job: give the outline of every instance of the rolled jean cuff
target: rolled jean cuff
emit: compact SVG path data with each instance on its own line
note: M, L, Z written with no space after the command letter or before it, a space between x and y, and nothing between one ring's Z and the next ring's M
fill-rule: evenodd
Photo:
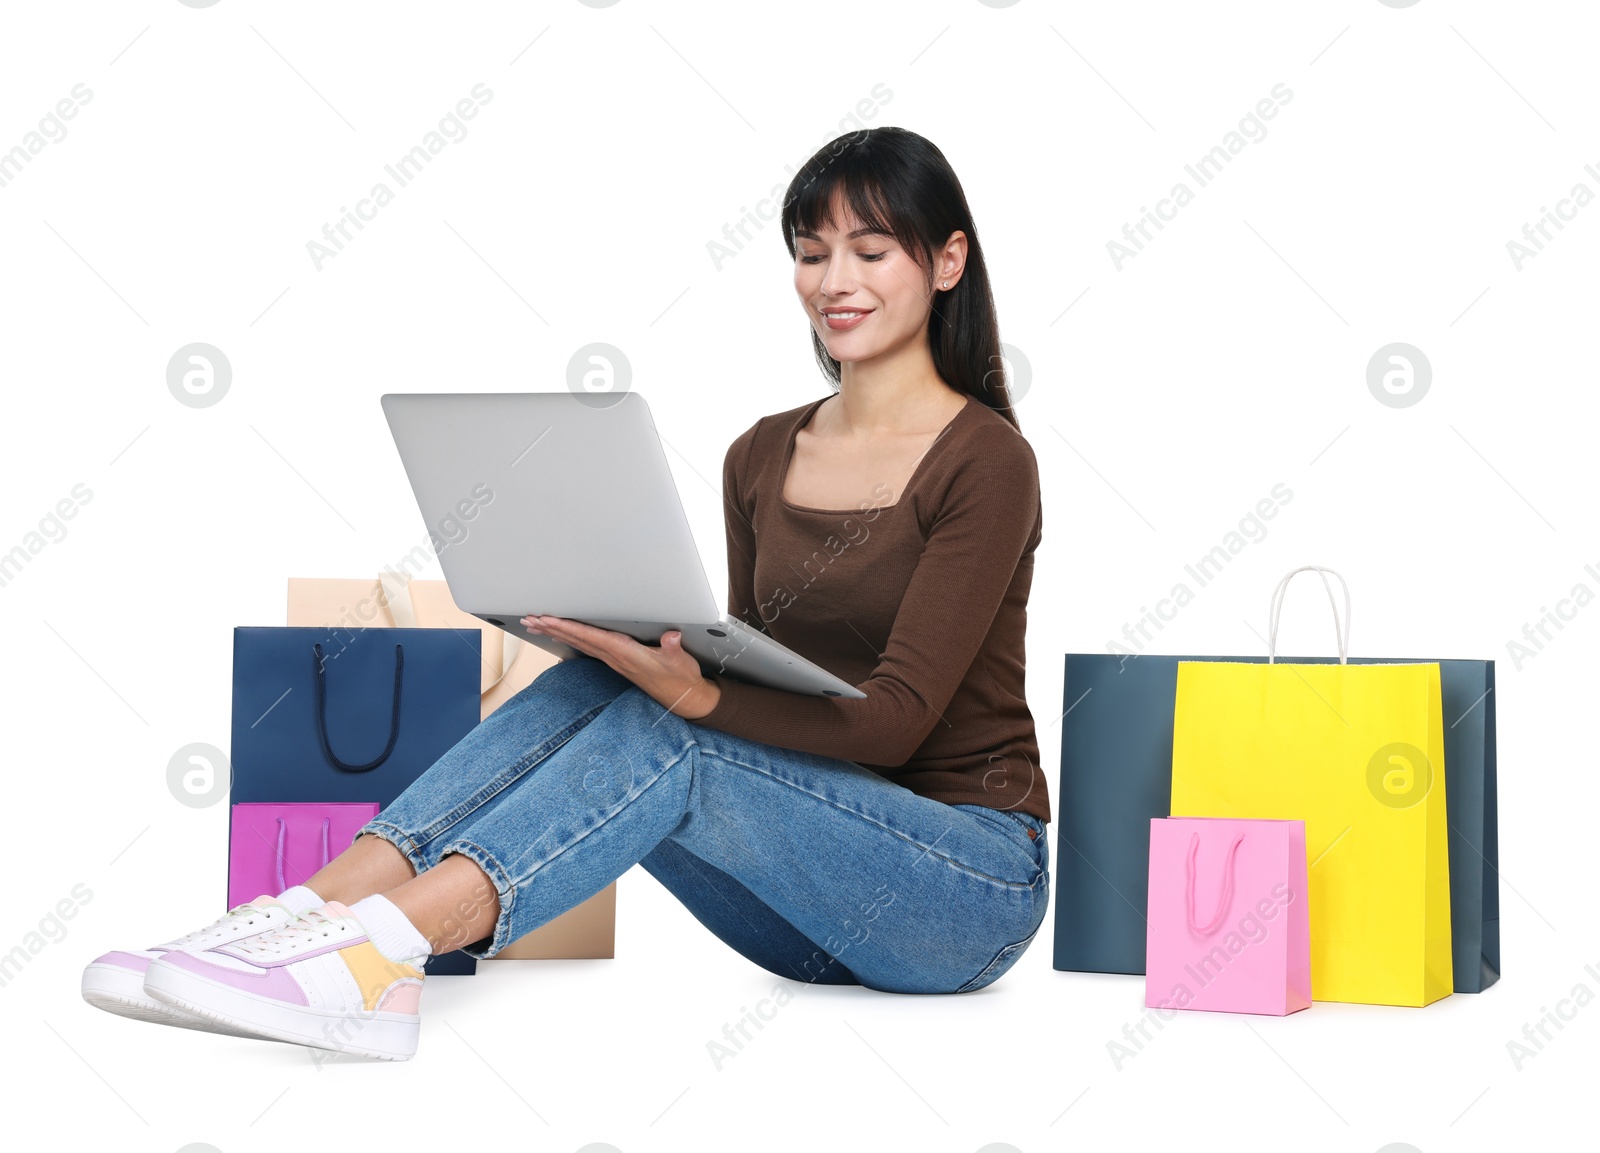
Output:
M458 839L450 842L441 849L439 855L440 862L449 854L461 854L476 863L494 886L499 903L499 914L491 936L460 947L461 951L479 960L489 959L515 940L510 934L512 912L517 892L499 861L489 852L473 842Z
M437 863L427 859L417 842L407 831L380 818L376 818L357 831L356 839L363 835L373 835L389 843L406 858L417 876Z

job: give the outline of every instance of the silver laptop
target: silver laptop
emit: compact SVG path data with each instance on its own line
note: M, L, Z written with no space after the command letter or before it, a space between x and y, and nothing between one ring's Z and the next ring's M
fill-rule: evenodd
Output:
M683 648L698 659L704 671L799 694L862 699L863 692L718 608L648 407L637 391L581 395L565 391L548 393L383 394L383 409L454 601L465 612L566 659L580 654L561 641L528 632L519 622L528 614L554 615L621 632L653 646L666 631L682 630Z

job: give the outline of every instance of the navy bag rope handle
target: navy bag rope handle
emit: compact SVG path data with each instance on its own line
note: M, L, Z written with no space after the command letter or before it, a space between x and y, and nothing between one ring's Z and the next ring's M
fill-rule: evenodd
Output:
M365 764L359 765L347 763L338 758L331 749L327 728L325 664L320 643L313 644L318 692L318 732L323 750L327 758L336 768L348 772L364 772L377 768L390 756L397 742L400 717L403 662L403 646L396 643L393 703L391 727L387 745L377 758Z

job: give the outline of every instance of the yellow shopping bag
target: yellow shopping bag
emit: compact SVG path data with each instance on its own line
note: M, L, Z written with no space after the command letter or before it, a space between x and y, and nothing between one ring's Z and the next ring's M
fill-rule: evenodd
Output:
M1347 665L1349 590L1338 664L1276 663L1277 622L1284 590L1297 568L1283 579L1273 597L1267 664L1180 662L1175 703L1171 812L1174 816L1297 819L1305 821L1313 1000L1420 1006L1453 992L1443 731L1438 663Z

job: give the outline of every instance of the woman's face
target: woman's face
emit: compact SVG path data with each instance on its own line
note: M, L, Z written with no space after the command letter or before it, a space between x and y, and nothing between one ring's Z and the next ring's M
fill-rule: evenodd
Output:
M829 355L841 363L864 361L890 353L924 336L931 309L931 297L924 292L926 273L891 235L868 230L843 204L835 204L835 227L825 227L816 232L801 230L796 233L795 286L800 302Z

